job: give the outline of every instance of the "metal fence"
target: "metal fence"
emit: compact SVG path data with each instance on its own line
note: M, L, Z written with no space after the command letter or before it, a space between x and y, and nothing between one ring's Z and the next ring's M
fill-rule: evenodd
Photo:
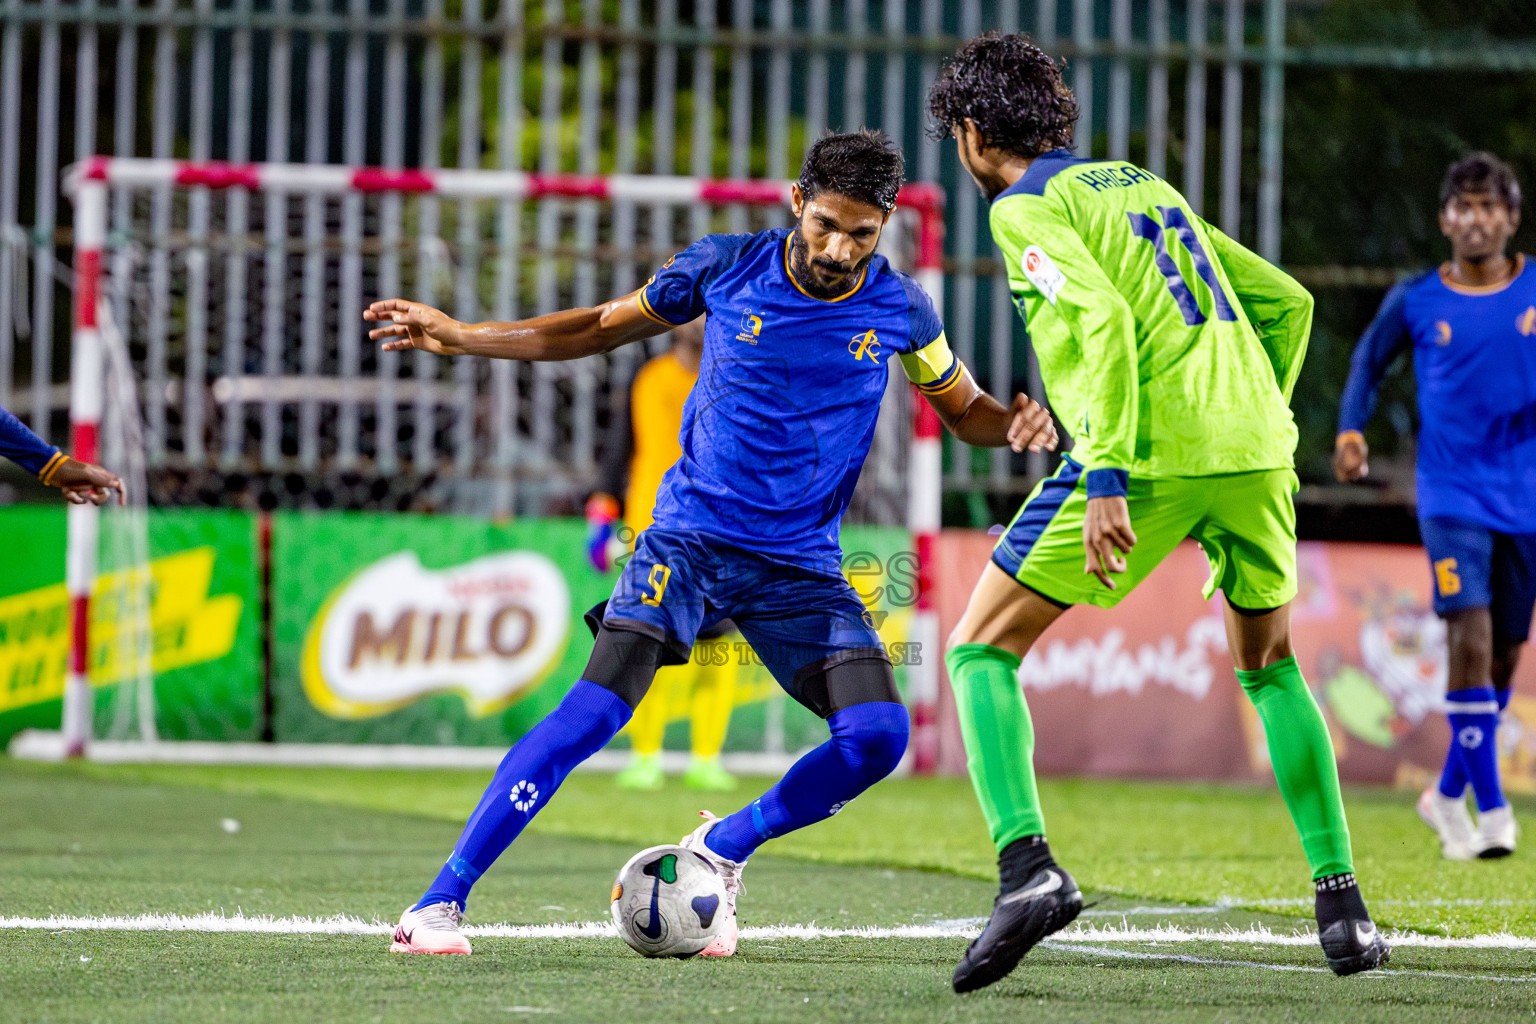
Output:
M65 437L69 223L59 195L62 165L91 153L195 159L517 169L549 173L789 177L809 140L827 128L880 125L904 144L913 179L941 182L949 192L945 316L954 347L993 392L1031 384L1031 362L983 222L983 204L944 147L924 136L923 96L944 55L977 31L1023 29L1069 61L1068 77L1082 104L1081 153L1133 159L1182 186L1194 207L1271 258L1279 258L1284 80L1287 66L1531 70L1533 53L1486 46L1461 50L1287 45L1287 0L430 0L0 0L0 399L55 442ZM197 272L204 232L250 233L257 250L278 236L312 280L335 289L317 247L409 244L454 272L424 277L419 297L444 303L462 318L546 311L560 302L593 302L641 281L654 259L708 230L761 225L745 208L721 214L619 203L609 216L592 203L550 198L503 217L532 272L518 280L482 280L461 268L480 265L491 228L451 202L424 201L414 210L306 200L271 209L238 192L195 198L184 211L149 196L144 237L119 241L140 247L142 280L202 307L190 336L210 339L202 351L142 326L150 450L162 475L238 465L263 472L327 472L346 461L346 434L323 430L324 393L304 394L280 413L279 430L225 431L213 450L181 432L185 376L200 384L267 368L226 366L227 338L248 329ZM348 375L356 365L316 366L315 351L354 352L360 332L333 290L323 310L296 311L300 326L275 338L280 376ZM343 503L366 504L401 479L446 474L471 483L479 470L460 454L423 442L405 466L359 460L349 472L367 477ZM1045 468L1041 462L950 448L945 487L972 494L1016 490ZM441 399L447 420L467 369L406 360L391 372ZM552 406L558 419L590 393L556 384ZM113 211L117 231L130 231L135 210L123 196ZM526 442L536 447L548 425L534 420ZM611 382L598 378L591 392L598 402Z
M125 361L149 368L148 380L175 382L163 391L145 384L150 462L213 467L228 473L223 498L238 501L264 470L321 478L312 491L336 488L324 478L393 480L451 465L456 505L499 515L573 504L592 488L602 415L616 383L630 380L644 349L636 345L559 364L457 359L450 377L435 374L443 360L419 352L408 362L367 342L359 317L365 295L450 294L453 302L511 319L525 291L551 307L571 307L583 275L600 294L624 293L616 276L664 261L671 251L615 246L612 232L626 203L692 215L705 208L716 228L736 212L777 217L789 201L786 183L648 175L578 176L480 170L395 171L320 164L236 164L93 157L71 176L79 290L110 300L112 327L124 340ZM869 522L904 522L911 410L903 374L892 364L886 398L854 507ZM942 209L937 189L908 184L898 196L898 212L882 238L881 249L939 297ZM531 261L514 239L532 226L525 200L557 195L594 208L596 245L583 245L566 218L558 244ZM475 227L475 247L412 234L411 226L444 211ZM102 376L82 361L88 338L77 315L71 373L82 381ZM313 206L321 209L320 223L352 226L338 234L294 234ZM93 421L74 403L77 436L95 437ZM87 278L106 269L105 285L94 291ZM87 186L100 194L93 204L81 200Z
M990 28L1031 31L1046 48L1068 55L1083 114L1079 151L1138 160L1159 174L1176 167L1197 209L1212 195L1219 223L1275 256L1278 243L1279 123L1284 3L1266 0L1259 20L1242 0L920 0L724 0L714 3L673 0L296 0L4 0L0 79L0 399L56 441L64 435L67 219L58 199L61 164L92 153L193 159L498 168L588 174L637 172L735 178L792 176L806 142L828 128L880 125L905 146L913 179L946 182L950 192L947 320L953 346L994 393L1029 384L1027 352L981 220L982 202L938 143L924 137L923 97L941 59L964 38ZM350 321L356 287L323 308L295 308L293 330L266 331L209 289L207 237L215 230L289 248L300 266L296 304L316 303L326 244L399 246L403 238L453 272L421 275L414 295L449 306L460 319L545 311L563 302L591 303L638 284L655 258L712 229L757 227L749 212L616 205L609 221L593 203L543 199L505 225L536 269L529 280L481 280L478 269L489 227L465 208L424 198L407 219L399 205L365 212L360 200L256 201L239 191L215 197L194 193L183 210L165 195L115 199L114 230L134 232L136 206L146 227L118 247L143 259L121 271L188 304L187 330L175 338L157 321L130 325L142 351L151 464L177 471L237 465L261 471L351 469L387 479L442 470L472 480L478 467L421 431L409 466L355 460L348 423L322 430L323 391L306 392L257 430L225 430L215 451L194 431L200 411L186 401L220 376L355 376L362 324ZM950 452L946 483L954 489L1015 489L1025 468L1007 453ZM396 372L431 396L448 430L473 368L407 360ZM1260 61L1258 187L1244 213L1245 81ZM541 371L536 386L556 418L604 393L606 379L560 389ZM255 258L221 275L225 291L264 279ZM554 419L535 417L526 424L533 449L547 443ZM1206 122L1219 107L1219 146L1206 153ZM224 365L241 352L260 353L255 366ZM595 431L573 461L591 465ZM264 341L242 349L229 340L247 333Z

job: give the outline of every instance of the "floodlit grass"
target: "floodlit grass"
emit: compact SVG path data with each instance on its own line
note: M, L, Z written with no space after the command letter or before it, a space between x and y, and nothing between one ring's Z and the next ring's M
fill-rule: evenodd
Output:
M1210 903L1219 900L1310 917L1310 875L1285 807L1273 787L1043 779L1042 794L1053 851L1085 888L1146 900ZM1415 816L1410 793L1360 786L1345 791L1358 871L1366 897L1382 925L1454 936L1506 931L1536 937L1536 878L1527 848L1505 861L1453 863L1442 860L1432 835ZM995 856L966 778L911 778L883 781L824 824L775 840L764 852L817 862L915 868L995 881ZM24 771L69 772L104 781L196 788L234 795L259 795L423 816L451 822L432 864L440 864L489 778L489 772L330 770L255 767L81 766ZM528 834L609 840L636 847L675 840L693 827L701 806L723 814L755 797L769 780L745 780L737 794L700 796L674 783L656 794L620 793L606 775L576 773L534 821ZM1517 816L1536 824L1536 802L1515 800Z
M1426 1021L1531 1019L1536 1000L1536 953L1399 946L1390 966L1400 973L1341 980L1315 970L1323 964L1316 948L1223 942L1053 946L1036 950L1011 978L977 995L954 997L947 983L963 939L747 939L733 961L646 962L614 939L479 939L470 959L391 957L384 936L0 930L0 1020L372 1021L541 1019L630 1023L722 1018L746 1021L1291 1020ZM484 782L484 773L29 765L0 761L0 916L242 913L393 920L435 874ZM1283 933L1311 924L1306 870L1283 807L1271 789L1054 780L1043 787L1054 850L1099 904L1094 922L1169 923L1190 928L1258 924ZM827 823L771 844L748 870L742 923L887 927L985 915L993 892L991 851L965 780L890 780ZM617 793L606 776L576 775L474 893L470 921L538 924L604 920L611 874L638 845L674 840L691 826L699 798L678 788L641 796ZM1403 793L1354 789L1348 795L1360 873L1379 920L1389 927L1455 935L1508 931L1536 938L1536 878L1525 850L1505 862L1445 864ZM1207 906L1226 896L1238 904L1219 913L1181 914L1176 901ZM706 802L720 813L756 795L753 783L732 799Z

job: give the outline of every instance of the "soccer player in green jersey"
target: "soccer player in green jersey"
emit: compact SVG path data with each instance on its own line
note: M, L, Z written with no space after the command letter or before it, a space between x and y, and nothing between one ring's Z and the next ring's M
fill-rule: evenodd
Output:
M1293 279L1202 221L1171 185L1128 162L1079 160L1069 150L1079 109L1054 60L1020 35L987 34L966 44L935 81L928 102L936 136L956 138L961 161L990 201L991 232L1004 253L1012 294L1028 326L1051 404L1076 441L1057 473L1036 487L1001 538L952 637L946 656L974 786L1000 857L1001 891L987 927L967 951L953 977L956 991L979 989L1008 974L1032 945L1068 924L1081 911L1082 894L1048 849L1032 764L1033 728L1017 675L1021 660L1052 622L1074 603L1112 607L1188 536L1200 542L1212 566L1208 592L1223 591L1228 639L1239 680L1264 725L1279 789L1295 823L1315 882L1317 923L1328 964L1339 975L1372 969L1386 960L1390 948L1374 928L1356 884L1334 753L1324 721L1294 658L1288 618L1296 582L1293 453L1298 435L1288 405L1307 344L1313 300Z

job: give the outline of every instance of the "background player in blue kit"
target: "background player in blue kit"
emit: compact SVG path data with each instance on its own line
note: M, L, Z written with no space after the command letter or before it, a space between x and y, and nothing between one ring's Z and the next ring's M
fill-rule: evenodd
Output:
M1412 347L1420 420L1416 499L1421 532L1433 571L1434 609L1446 621L1449 671L1447 705L1452 737L1442 777L1419 797L1419 814L1439 835L1446 858L1499 857L1513 852L1518 830L1500 784L1495 736L1499 713L1508 703L1511 678L1536 605L1536 270L1523 254L1506 255L1506 246L1520 223L1520 186L1508 166L1488 153L1474 153L1450 166L1441 188L1440 228L1452 245L1452 260L1393 288L1354 353L1342 405L1333 469L1341 482L1367 476L1367 448L1362 433L1375 407L1378 385L1398 354ZM1474 827L1463 800L1469 781L1480 815Z
M730 955L736 948L735 902L743 864L761 842L826 818L897 766L910 729L888 659L856 593L841 574L839 527L870 446L893 355L956 436L972 445L1054 448L1056 437L1048 412L1021 394L1006 408L982 392L949 348L928 295L874 252L902 181L902 156L881 132L826 136L811 147L792 193L796 228L705 237L671 259L637 292L595 308L565 311L515 323L461 324L431 307L396 299L375 302L363 316L387 324L370 332L388 348L533 360L565 360L601 353L708 315L699 378L684 407L680 458L661 483L653 525L642 533L610 600L588 615L597 637L589 664L564 701L510 750L435 882L401 918L392 949L420 953L470 953L459 926L469 889L547 801L571 769L604 745L627 721L660 665L685 661L699 629L729 616L788 693L829 722L831 739L802 758L758 800L722 820L712 816L682 843L712 861L726 881L728 918L707 955Z

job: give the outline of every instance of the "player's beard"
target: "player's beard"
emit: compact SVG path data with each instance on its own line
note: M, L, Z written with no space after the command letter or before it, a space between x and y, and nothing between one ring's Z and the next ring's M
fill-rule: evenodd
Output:
M825 269L845 273L836 285L829 287L821 285L814 276L808 260L808 247L801 235L796 231L791 244L791 270L799 285L808 293L818 298L827 299L837 298L849 290L874 256L873 250L860 261L851 265L843 264L818 256L814 262Z

